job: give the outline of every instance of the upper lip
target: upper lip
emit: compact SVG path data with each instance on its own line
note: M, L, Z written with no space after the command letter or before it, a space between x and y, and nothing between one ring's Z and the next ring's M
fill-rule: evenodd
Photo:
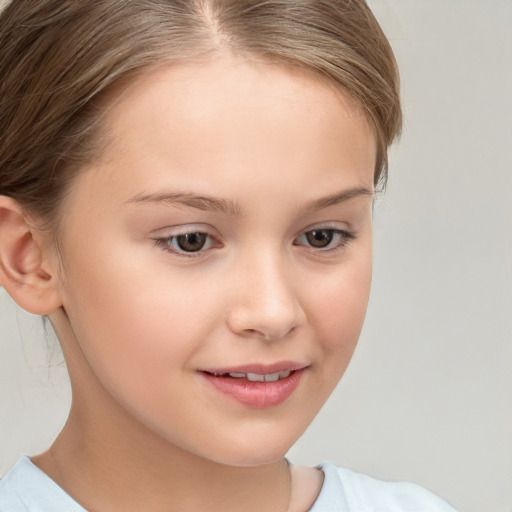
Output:
M309 365L292 361L280 361L271 364L253 363L235 366L202 369L203 372L214 374L243 373L252 373L262 375L274 374L279 372L300 370L305 368Z

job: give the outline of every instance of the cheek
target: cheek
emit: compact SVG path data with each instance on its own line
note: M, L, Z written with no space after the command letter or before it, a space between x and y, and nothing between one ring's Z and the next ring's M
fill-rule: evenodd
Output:
M363 324L366 312L370 290L372 265L371 258L371 251L367 250L361 258L340 267L339 271L325 278L322 286L317 288L311 297L311 308L310 316L313 320L319 347L322 352L322 359L326 378L333 379L337 382L344 372L351 358L359 337Z
M86 357L80 363L90 379L79 381L85 393L91 393L90 382L97 382L125 411L153 430L168 436L167 427L175 424L174 411L187 411L187 401L200 401L201 397L195 395L190 369L196 353L201 350L212 328L212 301L207 291L200 294L190 282L181 282L179 276L166 275L154 267L136 267L134 262L122 262L118 259L116 265L90 265L86 280L75 275L72 288L68 295L69 315L76 341L70 347L75 358L78 352ZM197 429L192 413L180 420L184 431ZM189 388L189 394L183 393L184 386Z
M64 300L77 343L97 377L109 388L114 387L132 389L134 380L140 381L139 392L148 391L158 377L167 380L171 370L179 371L207 337L208 320L211 316L211 303L207 290L200 294L192 284L193 280L185 280L163 268L141 263L148 261L132 252L98 250L98 256L91 255L83 261L75 260L70 265ZM109 255L108 259L99 257L100 253Z

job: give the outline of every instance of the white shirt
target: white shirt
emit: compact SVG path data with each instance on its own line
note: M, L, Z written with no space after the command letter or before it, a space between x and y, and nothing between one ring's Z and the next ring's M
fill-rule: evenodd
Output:
M310 512L456 512L447 503L423 488L410 483L400 482L387 482L379 480L341 468L330 463L324 463L318 466L324 472L325 478L321 491ZM6 475L0 481L0 512L86 512L86 510L75 501L51 479L31 462L29 456L22 456Z

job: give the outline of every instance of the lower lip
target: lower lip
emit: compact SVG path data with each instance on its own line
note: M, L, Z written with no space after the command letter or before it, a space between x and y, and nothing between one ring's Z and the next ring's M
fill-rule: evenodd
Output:
M288 399L298 386L304 369L293 371L287 378L272 382L255 382L242 378L222 377L203 372L202 374L207 381L220 392L248 407L262 409L280 405Z

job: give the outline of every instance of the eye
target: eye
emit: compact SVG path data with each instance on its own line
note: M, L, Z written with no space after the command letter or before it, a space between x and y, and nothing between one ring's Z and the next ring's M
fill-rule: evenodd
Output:
M186 252L195 252L199 251L204 248L208 238L205 233L195 232L197 233L188 233L171 238L175 241L178 248Z
M330 228L318 228L320 229L309 230L296 239L295 245L303 245L308 246L314 249L325 250L335 250L343 247L348 244L349 241L356 237L353 234L347 231Z
M168 236L169 237L155 239L156 244L169 252L185 255L204 252L214 246L214 242L209 234L203 232L197 231Z

